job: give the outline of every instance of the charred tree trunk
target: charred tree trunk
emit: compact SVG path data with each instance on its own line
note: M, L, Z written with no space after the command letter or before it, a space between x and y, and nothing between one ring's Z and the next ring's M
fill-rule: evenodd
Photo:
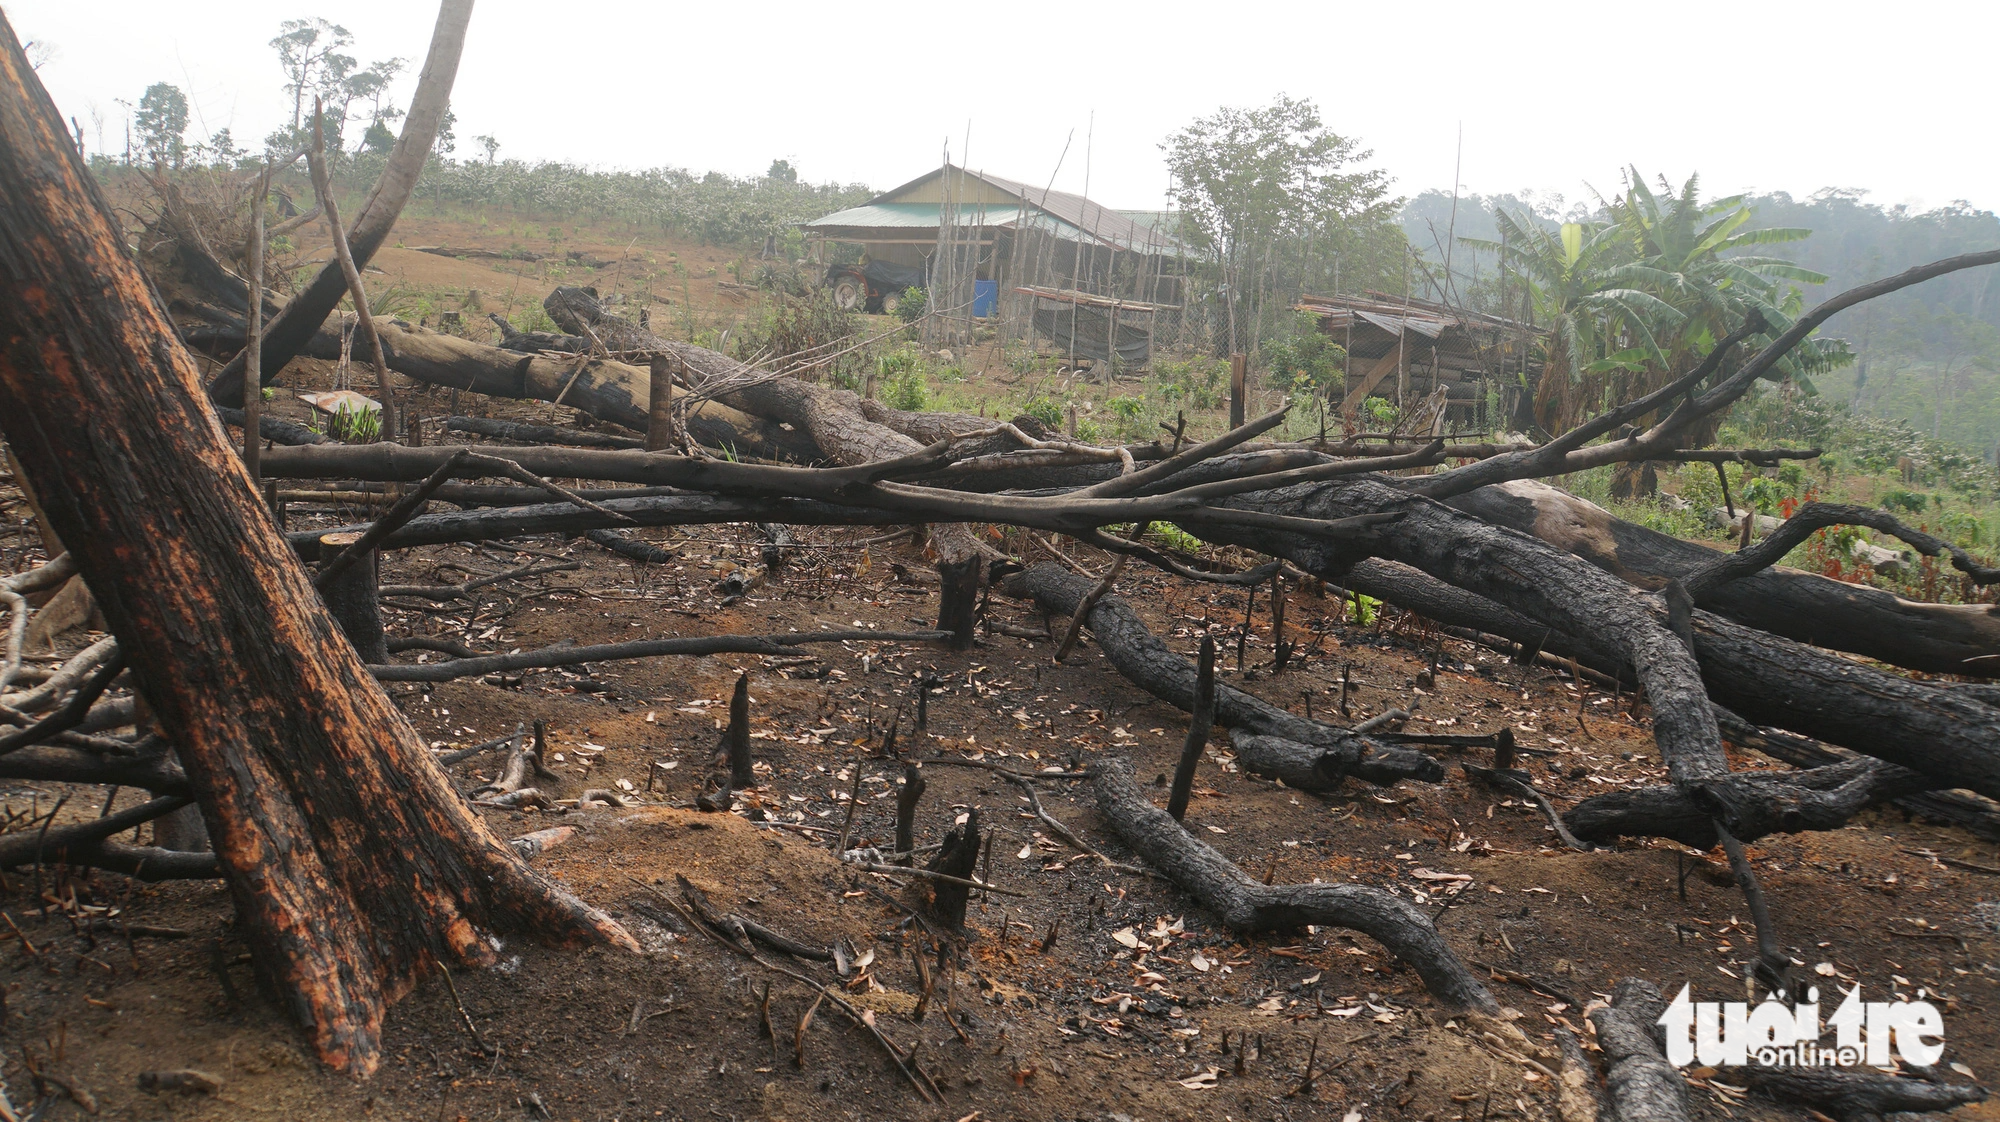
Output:
M1404 779L1442 780L1443 770L1431 757L1297 716L1232 687L1215 686L1214 721L1232 729L1241 764L1252 771L1304 790L1333 790L1348 776L1385 785ZM1122 597L1110 593L1099 599L1085 620L1102 651L1123 676L1162 700L1192 713L1197 697L1197 668L1153 634ZM1007 578L1002 587L1009 595L1032 599L1052 615L1071 616L1094 582L1051 563L1042 563Z
M1701 598L1700 606L1743 624L1812 645L1850 652L1923 672L2000 677L2000 659L1969 660L2000 653L2000 608L1992 605L1944 605L1912 602L1881 590L1775 567L1726 584ZM1593 504L1537 481L1518 481L1481 488L1448 500L1448 504L1494 524L1534 535L1640 587L1656 589L1718 560L1716 550L1619 520Z
M504 398L560 402L597 418L643 433L648 425L650 376L646 368L586 356L562 361L539 354L520 354L442 334L401 328L386 321L377 324L390 369L420 382ZM760 457L807 461L817 458L817 448L804 434L785 431L778 423L748 415L720 403L707 402L689 411L688 434L705 445ZM330 360L339 357L340 343L337 333L323 330L310 337L297 353ZM232 345L241 339L232 327L219 332L190 332L190 338L204 340L204 345Z
M10 26L0 19L0 382L8 401L0 425L98 599L149 704L177 749L235 899L244 938L327 1064L365 1074L378 1064L382 1010L442 961L482 965L496 957L488 933L520 932L563 943L637 945L618 925L527 866L471 812L333 624L261 503L203 396L195 368L126 252L53 104L32 73Z
M1133 782L1129 762L1109 757L1097 763L1096 793L1099 810L1125 843L1240 935L1292 930L1314 923L1357 930L1377 940L1414 968L1431 994L1445 1007L1492 1013L1499 1009L1493 997L1452 951L1423 912L1407 901L1376 888L1350 884L1269 886L1256 882L1225 856L1194 837L1164 811L1153 805Z
M967 812L964 822L953 826L947 831L941 848L928 867L929 871L964 880L972 879L980 853L982 837L980 831L978 811L974 809ZM939 879L934 885L933 908L938 917L954 929L963 928L970 889L967 885Z
M1943 688L1874 669L1696 610L1689 623L1706 690L1713 700L1756 724L1787 729L1928 775L1931 787L1965 787L1992 797L2000 780L2000 708L1987 703L1980 692ZM1356 564L1341 579L1347 586L1438 621L1498 635L1556 653L1577 656L1585 665L1632 680L1628 662L1599 638L1583 639L1402 565L1370 559ZM1886 773L1868 778L1871 799L1899 797L1908 783ZM1591 828L1600 838L1611 823L1608 818ZM1767 818L1765 832L1777 827Z
M1616 985L1613 1004L1598 1009L1589 1015L1608 1066L1607 1088L1621 1122L1687 1122L1689 1118L1685 1083L1679 1072L1667 1062L1651 1031L1666 1004L1651 984L1637 978L1625 978Z

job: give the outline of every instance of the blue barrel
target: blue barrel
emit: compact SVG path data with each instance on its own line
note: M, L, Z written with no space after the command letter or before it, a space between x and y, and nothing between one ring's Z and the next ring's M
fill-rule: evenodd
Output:
M972 313L975 318L990 317L996 313L999 293L997 280L975 280Z

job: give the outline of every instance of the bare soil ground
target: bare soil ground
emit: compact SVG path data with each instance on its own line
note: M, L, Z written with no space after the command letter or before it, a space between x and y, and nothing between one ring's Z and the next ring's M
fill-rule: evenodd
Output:
M1162 787L1186 731L1186 716L1126 683L1088 642L1059 666L1048 642L993 635L965 655L887 642L822 647L803 660L720 657L623 662L391 691L437 748L466 746L545 720L558 800L595 788L628 788L644 807L486 813L502 836L567 824L579 835L536 861L632 926L648 952L571 954L512 941L502 968L430 983L390 1010L383 1069L365 1082L322 1073L252 973L219 883L138 884L113 875L42 869L5 878L4 1077L18 1106L36 1100L28 1063L76 1086L104 1118L672 1119L1543 1119L1557 1116L1551 1078L1487 1048L1433 1005L1410 972L1369 940L1331 929L1240 940L1164 881L1114 871L1050 838L1010 783L953 759L1037 772L1125 754ZM1751 931L1722 861L1659 841L1581 855L1558 848L1540 812L1452 771L1446 782L1309 795L1242 773L1218 733L1199 771L1189 827L1262 879L1372 883L1420 902L1538 1041L1564 1023L1589 1038L1582 1010L1628 973L1711 1000L1741 999ZM384 583L444 583L548 554L580 561L581 569L487 588L472 603L389 604L390 633L448 637L485 651L678 635L929 625L935 586L902 578L929 568L910 544L861 544L872 532L807 530L785 576L725 605L712 586L757 553L747 526L640 532L677 554L674 564L642 567L576 539L414 550L385 558ZM1789 951L1827 984L1935 1000L1946 1012L1947 1059L1984 1078L2000 1067L1995 847L1889 811L1831 833L1771 838L1752 849ZM1252 610L1241 663L1226 646L1224 680L1297 711L1338 712L1346 673L1352 718L1409 707L1421 732L1517 731L1538 785L1561 805L1614 787L1664 782L1644 704L1544 668L1520 666L1392 612L1364 627L1309 590L1293 598L1287 627L1305 654L1274 674L1267 602ZM975 901L955 968L921 1023L912 1020L920 891L840 866L830 852L859 766L854 838L889 850L899 763L875 755L900 709L899 750L930 764L918 840L931 843L968 807L995 829L989 876L1014 894ZM800 1029L814 992L689 931L662 902L682 875L729 908L797 939L874 957L845 980L813 962L792 967L839 986L936 1079L945 1101L925 1104L869 1037L824 1006ZM1190 652L1202 627L1233 638L1246 595L1132 570L1119 587L1156 631ZM737 673L749 673L760 784L727 815L694 811ZM1144 864L1106 831L1085 782L1042 783L1047 809L1115 860ZM1701 1118L1803 1117L1729 1092L1728 1072L1696 1072L1694 1105ZM17 813L69 796L65 817L96 815L102 790L10 784L3 803ZM199 1067L224 1081L217 1095L143 1093L141 1072ZM40 555L19 505L1 562L16 570ZM495 416L574 423L567 409L467 400ZM293 527L366 520L370 509L293 507ZM329 365L302 360L284 378L287 391L330 387ZM486 267L386 249L385 270ZM938 679L924 732L911 731L918 681ZM468 790L501 762L492 753L454 769ZM995 617L1033 629L1040 615L995 599ZM1002 547L1038 560L1046 548L1019 536ZM297 419L304 407L283 391L276 410ZM417 411L441 415L442 391L430 391ZM765 986L775 1040L760 1034ZM1990 1103L1959 1117L2000 1117Z

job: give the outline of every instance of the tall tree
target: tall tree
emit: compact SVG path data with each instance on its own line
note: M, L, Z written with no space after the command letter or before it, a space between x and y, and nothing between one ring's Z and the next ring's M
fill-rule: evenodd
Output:
M303 135L305 107L315 95L323 96L329 85L346 77L357 64L353 57L342 52L354 42L347 28L318 17L282 21L279 34L267 44L276 50L287 79L285 90L294 97L294 112L291 124L291 136Z
M0 428L104 612L146 699L177 747L233 895L248 946L329 1065L365 1073L377 1065L382 1009L443 963L485 964L497 958L497 934L519 933L564 943L636 944L617 924L523 863L462 800L327 614L202 397L197 370L129 255L54 106L0 15L0 398Z
M1254 108L1225 107L1188 125L1162 145L1174 181L1173 198L1183 212L1186 232L1198 246L1214 255L1217 290L1225 294L1239 349L1252 343L1272 292L1288 305L1297 288L1330 277L1323 264L1340 258L1349 289L1399 273L1406 241L1392 223L1396 201L1388 198L1386 172L1352 167L1371 157L1355 140L1331 132L1313 101L1280 96L1268 105Z
M186 151L184 136L189 120L189 104L183 92L171 84L160 82L149 86L142 95L134 122L142 142L142 150L151 162L163 162L177 168L181 165Z

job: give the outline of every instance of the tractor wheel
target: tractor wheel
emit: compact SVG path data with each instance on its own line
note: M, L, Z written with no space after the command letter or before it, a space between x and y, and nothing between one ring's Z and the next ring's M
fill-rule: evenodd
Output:
M851 311L861 306L866 300L866 287L861 279L851 275L843 275L836 280L832 288L832 299L836 306L844 311Z
M883 295L880 300L882 313L886 315L893 315L897 313L901 298L901 294L896 292L890 292Z

